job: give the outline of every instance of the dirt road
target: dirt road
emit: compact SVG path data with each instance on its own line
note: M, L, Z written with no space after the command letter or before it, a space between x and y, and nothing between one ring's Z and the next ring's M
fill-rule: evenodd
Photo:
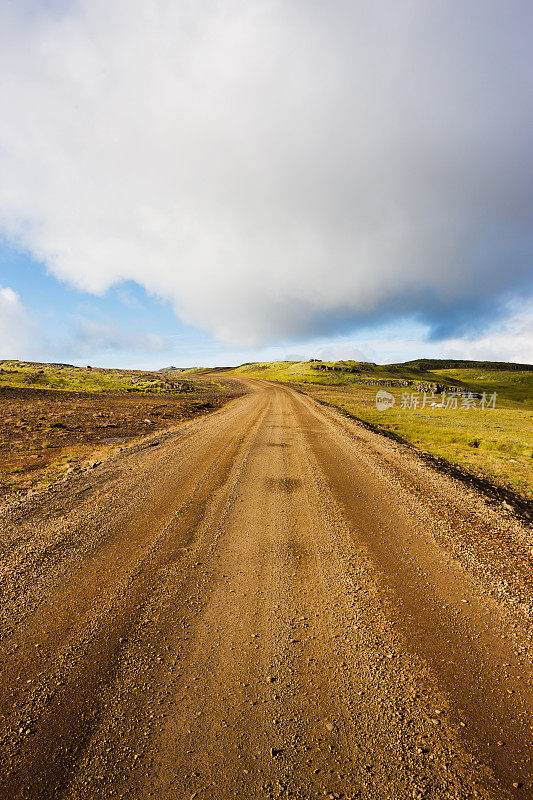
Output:
M491 508L472 492L431 471L408 452L288 388L248 381L249 393L213 414L147 440L45 494L11 506L2 515L0 743L1 798L272 798L496 798L533 796L531 646L533 536L507 514Z

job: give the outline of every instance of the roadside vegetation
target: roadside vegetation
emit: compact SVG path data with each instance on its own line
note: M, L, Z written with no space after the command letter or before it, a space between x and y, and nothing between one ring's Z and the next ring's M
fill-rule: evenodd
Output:
M113 392L171 393L195 390L207 387L205 381L195 383L184 376L184 371L175 369L158 372L154 371L106 369L89 366L85 367L57 364L46 364L18 361L1 361L0 366L0 386L42 388L71 391L90 392L115 391Z
M464 362L461 367L437 360L420 360L403 364L377 365L360 362L276 362L241 365L232 374L290 383L319 401L329 403L374 426L379 431L409 443L422 451L469 469L478 476L508 487L533 500L533 367L517 369L505 364L492 365L487 362ZM495 392L495 408L480 409L480 397L474 400L475 409L461 407L462 399L458 395L456 407L432 408L426 395L426 407L422 408L423 392L416 389L418 383L437 383L449 387L448 397L453 397L457 389L462 394L486 395L487 405ZM376 408L375 397L380 387L394 396L394 406L382 412ZM408 386L374 384L369 381L399 382L410 381ZM418 398L418 406L411 407L411 394ZM440 397L438 393L434 399L438 404Z
M44 487L67 474L84 470L97 460L139 438L215 410L239 393L239 389L205 377L185 376L183 370L173 369L158 371L118 370L16 361L2 361L0 367L0 498L17 491L26 491Z

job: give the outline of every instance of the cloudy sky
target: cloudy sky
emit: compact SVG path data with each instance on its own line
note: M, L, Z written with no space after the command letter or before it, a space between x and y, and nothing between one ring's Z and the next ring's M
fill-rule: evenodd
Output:
M528 0L200 0L2 0L0 14L0 356L124 366L215 364L284 357L364 358L385 363L425 355L533 361L532 282L533 234L533 7Z

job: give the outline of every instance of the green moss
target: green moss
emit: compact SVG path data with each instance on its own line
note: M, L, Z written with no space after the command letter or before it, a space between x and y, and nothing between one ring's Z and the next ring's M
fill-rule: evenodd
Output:
M531 495L533 491L533 371L494 369L483 366L443 369L440 362L421 362L393 365L379 365L356 362L320 362L357 369L357 373L323 372L313 369L310 362L276 362L242 365L232 372L237 375L291 383L303 386L310 395L344 409L364 421L378 426L385 432L392 433L422 450L443 458L510 485ZM395 380L402 379L417 382L436 382L477 392L497 393L496 409L440 409L430 408L400 409L402 392L413 392L415 387L383 387L394 395L396 402L393 408L379 412L375 406L375 397L378 387L365 384L368 379ZM427 364L438 367L430 370Z
M37 364L23 362L5 361L0 363L0 386L41 388L58 390L84 392L103 392L101 391L168 394L180 393L180 389L167 389L157 384L168 379L180 383L182 372L174 374L129 370L120 370L93 368L59 367L55 365ZM185 391L207 389L206 381L195 383L187 378Z

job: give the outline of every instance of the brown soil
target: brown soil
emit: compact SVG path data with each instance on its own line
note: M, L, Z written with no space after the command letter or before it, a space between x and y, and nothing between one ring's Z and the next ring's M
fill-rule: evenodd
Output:
M227 380L224 390L209 388L182 394L152 394L108 392L90 393L44 389L0 387L0 498L16 490L26 490L44 481L48 482L68 470L80 469L85 461L96 453L100 458L111 450L135 438L213 411L240 393L236 385Z
M190 799L261 798L349 798L399 800L532 797L531 568L533 536L509 514L491 507L472 489L434 471L409 451L288 388L249 380L247 394L214 413L135 444L91 470L4 509L2 517L0 740L0 797L6 800L132 798Z

